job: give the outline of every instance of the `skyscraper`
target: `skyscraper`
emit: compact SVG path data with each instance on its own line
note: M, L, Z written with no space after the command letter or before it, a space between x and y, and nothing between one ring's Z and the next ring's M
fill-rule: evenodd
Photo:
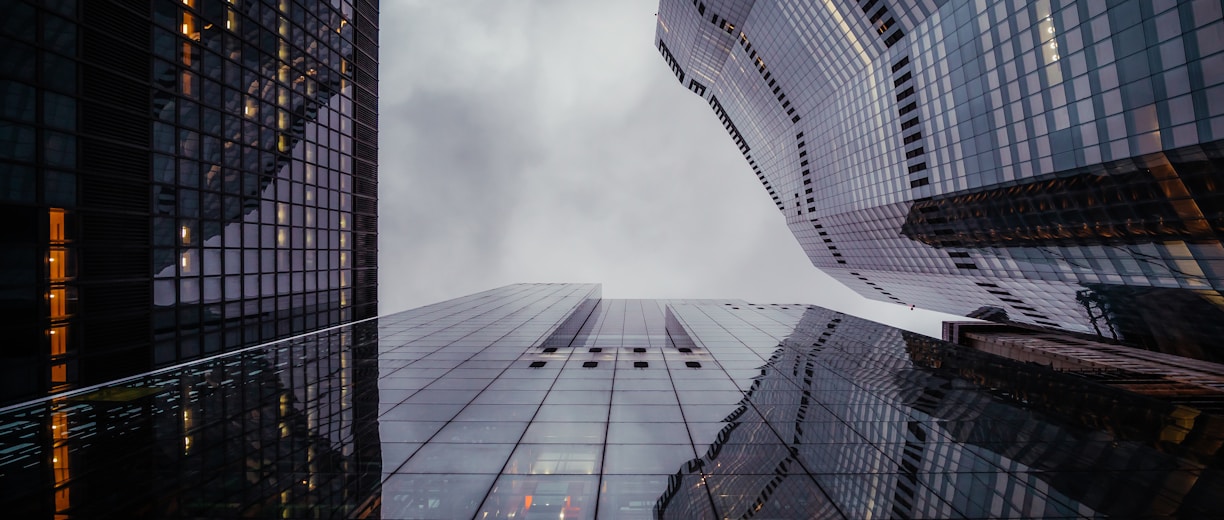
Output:
M0 350L0 403L100 382L376 314L377 3L367 0L151 0L142 2L61 0L38 2L11 0L1 3L7 18L0 28L0 90L4 101L0 119L0 209L6 221L0 242L0 331L6 339Z
M1003 310L1012 321L1082 332L1184 355L1220 360L1224 353L1215 347L1224 318L1224 253L1220 166L1224 161L1224 25L1218 0L1147 2L892 0L825 2L791 0L661 0L655 44L681 83L708 103L774 201L814 265L869 298L965 315L983 307Z
M14 516L232 517L374 517L386 519L525 518L1000 518L1137 516L1216 518L1224 509L1220 451L1224 422L1208 411L1122 390L1035 364L1017 362L816 307L726 300L604 300L594 284L518 284L255 348L67 396L0 410L0 443L9 447L0 461L0 505Z

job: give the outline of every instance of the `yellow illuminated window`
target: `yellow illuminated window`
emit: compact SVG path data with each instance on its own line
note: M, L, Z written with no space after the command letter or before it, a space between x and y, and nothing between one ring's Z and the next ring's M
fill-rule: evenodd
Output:
M198 40L200 36L198 28L198 21L195 16L187 12L182 12L183 20L181 30L184 35L194 40Z
M48 268L49 278L53 281L62 280L66 278L67 256L67 251L62 248L53 248L49 251L48 262Z
M183 95L190 97L196 97L195 78L194 74L189 71L183 71L181 75L181 90Z
M67 350L67 327L63 326L53 327L49 332L51 349L50 347L50 354L53 356L58 356L66 354Z
M54 476L57 486L65 482L69 479L68 453L68 446L59 446L53 449L53 460ZM70 495L68 487L62 487L55 490L55 506L57 512L62 512L68 510L70 506Z
M64 227L65 213L63 209L55 208L49 209L49 240L53 243L61 243L65 241L65 232Z
M226 24L226 28L230 30L237 30L238 26L238 18L237 13L233 10L227 10Z
M54 383L67 383L67 375L66 364L62 363L51 366L51 381Z
M181 226L180 231L180 237L183 244L190 244L192 239L191 227L187 226Z
M67 316L66 309L66 289L62 287L53 287L48 294L48 302L50 306L50 314L52 318L61 318Z

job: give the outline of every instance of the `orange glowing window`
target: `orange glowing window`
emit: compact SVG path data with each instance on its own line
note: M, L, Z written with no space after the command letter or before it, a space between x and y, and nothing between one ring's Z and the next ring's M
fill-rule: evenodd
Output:
M65 210L58 208L51 208L49 211L49 240L53 243L61 243L65 241L65 231L64 227L65 217Z
M48 295L51 319L67 317L66 306L66 290L62 287L51 288Z
M183 71L181 75L181 90L183 95L190 97L196 97L196 87L195 89L196 77L192 72L188 71Z
M67 383L67 375L66 364L62 363L51 366L51 381L54 383Z
M52 464L55 483L58 487L67 482L70 476L68 460L69 453L68 446L62 445L52 449ZM55 506L57 512L66 511L70 506L70 496L68 487L63 487L55 490ZM55 421L58 429L53 433L58 441L66 438L67 430L66 421Z
M66 354L67 336L67 327L61 326L52 328L49 332L50 338L50 354L53 356L58 356Z
M200 36L199 30L197 26L198 25L198 21L194 15L187 12L182 12L182 25L181 30L184 35L194 40L199 40Z
M66 278L67 266L67 251L62 248L53 248L50 249L48 256L48 277L53 281L61 280Z

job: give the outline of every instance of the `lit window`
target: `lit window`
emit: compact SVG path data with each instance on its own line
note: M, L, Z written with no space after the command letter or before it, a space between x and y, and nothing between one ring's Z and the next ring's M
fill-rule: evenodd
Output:
M59 356L67 353L67 326L60 326L52 328L49 332L51 346L50 351L51 356Z
M200 40L200 34L197 27L198 23L197 19L191 13L183 12L182 15L182 23L181 30L184 35L191 39L196 40Z

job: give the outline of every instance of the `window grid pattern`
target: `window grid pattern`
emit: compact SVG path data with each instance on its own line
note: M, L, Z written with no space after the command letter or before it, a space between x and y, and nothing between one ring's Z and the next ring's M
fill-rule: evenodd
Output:
M1208 492L1219 467L1217 454L1195 439L1218 434L1215 422L1193 408L1171 409L1167 403L1032 364L1017 362L812 306L724 300L604 300L597 285L521 283L132 380L115 388L148 393L144 402L98 404L88 399L49 401L0 411L13 427L0 433L11 450L0 463L5 475L71 471L72 478L54 483L78 513L121 514L122 504L75 488L119 481L142 498L131 505L165 512L164 516L263 516L277 510L308 516L325 510L359 516L377 502L381 518L663 517L908 518L1086 517L1164 512L1207 517L1224 508L1220 495ZM159 456L159 471L117 480L101 452L142 431L151 445L125 453L128 461ZM52 503L28 498L47 488L10 485L8 510L31 517ZM34 438L60 446L70 469L26 462L43 454ZM59 438L28 434L48 424L67 429Z
M1224 88L1224 20L1217 2L957 2L865 0L843 4L793 1L757 1L733 24L752 49L673 44L674 60L683 66L698 62L695 48L722 56L715 81L703 81L706 97L717 96L725 119L733 122L752 154L746 158L813 263L821 269L906 273L907 287L887 287L889 293L936 310L964 314L986 305L999 305L1018 321L1091 333L1098 325L1075 295L1095 285L1210 291L1218 299L1224 284L1215 267L1222 261L1218 227L1203 239L1155 236L1113 246L1073 240L1038 245L922 243L900 233L917 202L974 194L995 187L1037 193L1043 180L1088 170L1107 175L1129 163L1153 185L1172 183L1173 212L1192 227L1215 218L1214 202L1193 184L1199 169L1214 180L1213 166L1180 165L1160 154L1213 158L1224 135L1224 107L1214 94ZM687 1L663 0L658 40L684 42L710 24L710 14L697 15ZM1124 226L1136 219L1160 220L1136 202L1120 216L1101 212L1092 196L1066 202L1066 209L1089 215L1088 227ZM1028 303L1037 313L1014 307L974 287L981 280L1003 280L1004 285L1062 298ZM793 124L752 61L752 52L761 57L802 120ZM788 145L798 132L810 142L802 158ZM1185 199L1208 211L1177 210ZM708 9L720 13L728 2L708 2ZM891 301L874 289L865 289L864 296ZM951 257L944 246L969 256ZM894 30L905 36L889 41Z
M11 221L32 223L29 231L0 237L3 262L4 319L0 328L16 347L7 350L0 401L8 402L99 381L376 314L377 148L377 5L367 0L157 0L138 4L116 0L35 2L12 0L3 5L12 14L0 28L6 66L0 73L0 93L6 102L0 117L0 159L3 163L0 204Z

